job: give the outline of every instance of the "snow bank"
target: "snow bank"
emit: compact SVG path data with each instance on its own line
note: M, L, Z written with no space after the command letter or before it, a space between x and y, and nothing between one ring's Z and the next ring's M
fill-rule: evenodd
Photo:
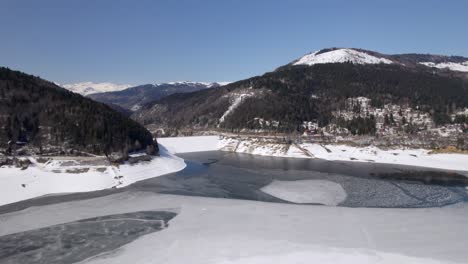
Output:
M264 139L260 137L256 138L243 139L227 137L224 137L219 140L218 148L223 151L228 151L241 153L245 153L255 155L267 156L284 157L289 157L306 158L311 157L305 153L295 145L285 144L287 143L281 144Z
M429 154L429 150L419 149L405 149L383 150L374 146L362 147L355 147L344 145L325 145L308 143L298 144L283 144L274 142L259 138L240 139L238 138L222 138L219 143L219 148L224 151L228 151L258 155L282 157L301 158L316 158L334 161L346 161L369 162L395 164L433 168L452 170L468 171L468 155L460 154Z
M396 164L404 165L425 167L442 169L468 171L468 155L460 154L429 154L429 150L419 149L406 149L384 150L372 146L364 147L355 147L343 145L330 145L308 144L302 144L302 147L318 158L329 160L354 161L361 162L370 162Z
M195 136L191 137L176 137L158 138L157 140L159 145L161 145L165 148L170 152L175 154L176 153L199 152L206 151L210 151L219 150L218 146L219 136Z
M145 192L126 192L98 198L29 208L21 211L0 215L0 235L4 235L103 215L152 210L176 210L180 213L169 223L169 227L163 231L146 235L115 251L89 260L85 263L128 263L139 264L156 262L170 264L189 263L193 264L220 263L239 263L243 264L258 263L399 263L431 264L440 263L465 263L468 258L468 229L465 224L468 217L468 204L462 204L441 208L411 209L350 208L269 203L252 201L168 195Z
M351 49L337 49L321 53L315 52L304 56L294 63L294 65L309 65L331 63L340 63L349 62L357 64L377 64L381 63L388 64L394 63L391 60L383 58L379 58L363 52Z
M281 181L275 180L260 190L263 192L283 200L296 203L311 203L336 206L337 205L346 199L346 193L340 184L331 181L323 180L308 180L286 181Z
M65 163L74 163L74 160L54 160L45 164L41 164L36 162L26 170L12 167L0 167L0 205L3 205L50 194L77 192L85 192L99 190L116 187L118 188L126 186L137 181L162 175L182 170L186 165L183 159L161 150L160 156L154 158L149 162L145 162L133 165L125 164L118 167L109 165L105 166L100 165L88 166L79 165L77 166L61 166ZM74 170L88 170L80 173L70 171Z

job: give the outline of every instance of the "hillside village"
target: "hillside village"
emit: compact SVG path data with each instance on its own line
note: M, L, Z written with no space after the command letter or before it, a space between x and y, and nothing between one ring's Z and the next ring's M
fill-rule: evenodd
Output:
M334 111L333 115L336 121L331 123L324 127L320 127L317 122L304 122L303 126L305 130L303 136L309 136L313 138L333 138L338 141L343 140L348 140L354 136L374 134L376 140L380 139L384 139L393 143L398 142L405 143L419 141L422 143L433 144L437 141L437 146L432 145L431 147L454 145L461 147L467 144L467 140L468 125L464 121L468 116L468 109L456 112L450 115L451 122L443 125L437 125L434 121L430 113L415 109L407 105L386 104L381 108L372 106L371 99L364 97L355 97L346 99L345 109ZM364 126L352 122L357 120L363 120ZM359 131L367 129L366 125L371 126L370 130L375 129L369 133L369 131Z
M258 117L253 120L255 129L242 129L239 134L252 134L277 137L282 135L295 140L318 142L351 142L364 145L371 144L383 146L396 146L401 145L434 149L450 146L455 146L462 149L466 149L468 144L468 125L466 121L468 117L468 108L449 114L450 122L437 125L430 113L418 109L419 107L412 108L408 105L384 104L382 108L373 106L369 97L353 97L346 99L343 108L332 112L333 117L331 122L325 126L320 126L317 120L304 121L300 129L300 134L292 137L284 133L274 133L280 125L280 121L268 120Z
M346 99L346 106L345 110L340 110L333 113L336 118L348 121L358 118L375 118L375 135L391 135L405 133L413 134L419 132L428 131L432 133L436 133L440 136L444 137L453 136L463 132L466 128L464 124L454 122L458 115L467 115L468 109L452 114L450 117L453 124L447 124L443 126L437 126L429 112L420 111L417 106L415 110L407 105L386 104L381 108L373 107L371 103L371 99L364 97L357 97ZM328 132L336 132L332 130Z

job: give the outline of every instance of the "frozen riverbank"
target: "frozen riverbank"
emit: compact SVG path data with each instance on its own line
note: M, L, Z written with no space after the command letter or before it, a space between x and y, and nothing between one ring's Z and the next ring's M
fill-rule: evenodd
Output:
M214 136L197 136L193 137L184 137L162 138L157 140L173 153L183 153L220 150L224 151L266 156L297 158L314 158L335 161L349 161L379 163L394 164L432 168L439 169L463 171L468 171L468 155L462 154L430 154L430 150L420 149L391 149L385 150L373 146L361 147L327 144L328 145L310 143L292 144L280 143L259 137L255 138L251 137L249 138Z
M430 150L420 149L392 149L384 150L373 146L361 147L356 147L344 145L328 145L308 143L294 144L279 143L260 138L244 138L224 137L218 143L219 150L257 155L299 158L315 158L333 161L350 161L380 163L406 165L451 170L468 171L468 155L460 154L430 154Z
M175 154L178 153L201 152L204 151L214 151L219 149L218 143L220 138L219 136L192 136L190 137L174 137L158 138L158 143L166 148L170 152Z
M126 163L119 166L111 165L107 163L102 159L98 161L93 158L84 161L79 157L73 158L67 157L51 159L45 163L40 163L34 158L29 158L33 163L25 170L10 166L11 167L4 166L0 168L0 205L3 205L37 197L50 194L78 192L85 192L113 188L118 188L123 187L138 181L182 170L186 165L183 159L179 158L162 148L159 156L155 157L150 161L133 164Z

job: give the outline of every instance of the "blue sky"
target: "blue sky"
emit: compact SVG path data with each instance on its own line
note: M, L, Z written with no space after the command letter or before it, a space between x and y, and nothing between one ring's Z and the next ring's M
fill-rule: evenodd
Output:
M404 0L381 1L377 0L361 1L342 0L320 1L290 0L277 1L255 0L163 0L159 1L83 0L0 0L0 65L24 71L56 82L67 83L84 81L125 83L136 84L180 80L207 81L232 81L246 78L270 71L308 52L327 47L357 47L388 53L404 53L413 52L468 56L468 1Z

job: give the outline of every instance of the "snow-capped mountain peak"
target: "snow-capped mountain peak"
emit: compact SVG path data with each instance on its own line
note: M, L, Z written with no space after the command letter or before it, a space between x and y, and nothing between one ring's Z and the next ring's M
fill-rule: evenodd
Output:
M302 57L293 63L293 65L309 65L331 63L341 63L350 62L356 64L378 64L382 63L387 64L392 64L394 61L381 57L377 57L368 53L361 51L353 49L343 48L333 49L322 50L308 54Z
M117 84L106 82L101 83L87 82L82 82L78 83L68 84L59 85L70 91L84 95L84 96L96 93L107 92L118 91L126 89L130 87L132 87L132 85L122 84Z

